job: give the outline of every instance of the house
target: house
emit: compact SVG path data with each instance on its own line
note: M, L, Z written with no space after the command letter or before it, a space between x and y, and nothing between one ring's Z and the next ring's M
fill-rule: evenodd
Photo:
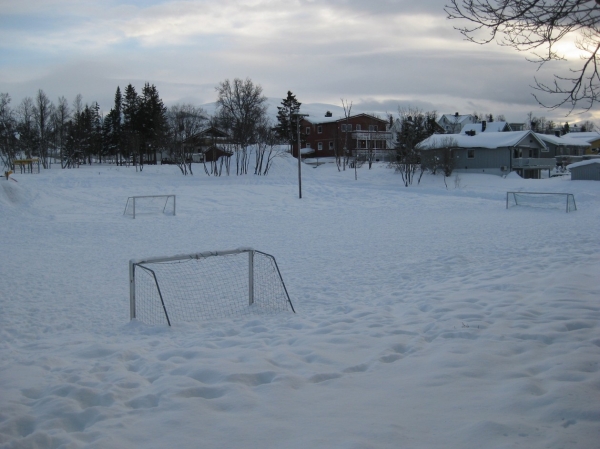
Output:
M190 156L194 162L207 162L216 161L221 157L230 157L233 153L230 148L230 140L228 134L224 131L212 126L210 126L184 140L183 145L186 156Z
M590 146L585 154L598 154L600 150L600 132L571 132L565 135L565 136L576 139L581 140L590 144Z
M572 164L568 165L567 168L571 173L571 180L595 180L600 181L600 159L592 159L590 160L586 160Z
M305 141L301 153L304 157L309 155L313 158L329 158L346 156L371 157L375 160L383 160L389 152L388 142L390 134L387 130L388 121L368 114L361 113L345 118L335 118L328 114L318 117L309 116L303 118L300 125ZM297 143L292 154L297 158L298 150Z
M477 122L477 119L472 115L460 115L457 111L454 115L450 114L444 114L439 118L438 123L447 134L457 134L461 132L464 127L469 124L473 124Z
M482 121L478 123L466 124L462 129L461 134L466 134L486 132L503 132L514 131L508 123L503 121L495 122Z
M424 167L432 170L439 167L439 161L443 159L446 154L450 153L454 171L461 172L486 173L500 175L504 175L514 171L524 178L540 179L542 170L550 170L556 167L556 160L552 157L547 157L548 149L544 142L534 132L529 131L495 132L484 132L471 135L462 134L446 135L434 134L419 144L421 155L421 162Z
M556 135L535 133L539 138L544 141L548 149L546 156L555 158L558 166L564 167L569 164L583 160L583 155L584 155L591 145L582 139L578 139L571 137L571 134L560 135L560 133L556 133Z

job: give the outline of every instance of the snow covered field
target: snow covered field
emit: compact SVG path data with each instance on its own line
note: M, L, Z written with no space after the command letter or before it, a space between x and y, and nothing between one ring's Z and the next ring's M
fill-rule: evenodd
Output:
M352 171L339 173L333 164L303 170L303 200L297 198L296 160L281 158L267 177L252 176L209 178L198 165L193 176L183 177L175 166L148 166L139 174L132 168L101 166L46 170L37 175L13 175L17 181L0 181L0 448L423 448L600 448L600 182L560 179L530 180L471 174L448 178L448 190L441 176L425 175L420 185L404 188L399 175L382 165L359 169L357 182ZM129 321L128 259L249 247L275 255L297 313L161 327ZM518 207L505 209L506 191L573 192L578 211ZM177 216L123 217L127 196L176 193Z

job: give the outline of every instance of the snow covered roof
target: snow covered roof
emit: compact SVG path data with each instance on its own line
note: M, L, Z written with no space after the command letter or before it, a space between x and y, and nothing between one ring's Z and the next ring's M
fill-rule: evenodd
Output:
M539 139L531 130L525 131L499 132L486 132L477 134L473 136L461 134L434 134L420 143L419 146L422 150L434 149L446 146L449 139L453 140L452 147L467 148L482 148L493 149L505 147L513 147L517 145L527 138L534 139L545 147L544 142Z
M575 139L583 140L589 143L591 143L597 140L600 140L600 132L572 132L574 133L569 133L564 136L567 137Z
M551 134L545 134L535 133L539 138L545 142L548 142L559 146L563 145L584 147L586 148L590 146L588 142L581 139L576 139L570 136L572 134L567 134L559 137Z
M466 120L472 119L472 115L465 115L447 114L443 114L438 121L438 123L445 119L446 121L454 123L454 122L458 123L462 123Z
M466 134L467 131L475 131L476 133L487 132L485 133L494 132L503 132L506 128L510 129L507 122L502 121L498 122L486 122L486 128L482 131L483 124L481 123L466 124L463 128L460 134Z
M591 160L586 160L571 164L569 164L566 168L570 170L573 168L594 164L600 164L600 159L589 159Z

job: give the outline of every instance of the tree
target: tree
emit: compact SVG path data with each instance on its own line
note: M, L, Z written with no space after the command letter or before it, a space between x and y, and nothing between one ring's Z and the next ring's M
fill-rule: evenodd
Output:
M205 126L207 119L205 112L202 108L198 108L190 104L183 104L170 107L167 114L168 132L168 141L169 157L180 169L183 175L192 174L192 156L194 149L194 145L185 143L191 138L198 134Z
M42 89L39 89L35 99L34 113L35 121L35 125L37 129L37 145L38 143L37 153L40 158L44 168L49 168L49 155L50 135L52 131L51 124L51 117L53 113L54 106Z
M10 108L11 99L8 93L0 93L0 161L7 170L11 168L13 161L16 157L17 148L17 130L16 132L17 123L14 115L14 111Z
M420 165L420 151L419 144L428 137L434 134L437 120L437 115L435 111L431 112L423 112L419 109L410 107L399 109L400 121L400 130L397 135L397 140L395 144L396 158L393 164L401 175L405 186L407 187L412 184L416 172ZM421 177L423 173L423 169L421 169Z
M263 122L267 107L266 102L267 98L262 93L262 87L254 84L248 77L244 81L236 77L232 84L228 79L220 83L216 88L218 96L217 103L217 118L219 126L228 132L235 145L236 163L236 174L247 174L249 162L248 146L254 142L258 125Z
M277 116L278 125L274 128L279 137L290 144L290 155L292 152L292 148L297 141L296 122L293 116L294 114L299 112L301 104L292 93L292 92L288 90L287 97L281 101L281 106L277 107L278 111Z
M140 148L139 123L140 117L139 109L140 99L134 87L130 83L125 89L125 96L123 100L123 113L122 140L124 153L126 160L132 159L133 164L137 167L137 158Z
M167 109L159 95L156 86L145 83L139 105L138 126L138 132L141 138L140 153L140 165L144 160L156 165L156 154L163 149L167 132Z
M582 132L591 132L595 130L595 124L592 122L588 120L586 121L585 121L581 124L580 128Z
M255 175L267 175L275 157L281 156L285 153L280 144L280 135L277 127L273 127L271 122L267 119L257 127L257 137L255 155Z
M34 154L37 148L37 137L38 137L35 120L35 106L31 97L25 97L21 102L17 110L18 121L17 126L17 130L19 137L18 143L20 152L28 159Z
M351 152L349 137L351 137L349 119L350 121L352 106L352 102L348 102L347 100L341 99L343 109L344 113L344 119L345 123L346 131L342 136L344 140L343 145L343 152L342 156L343 162L343 170L345 171L346 166L348 162ZM340 169L339 152L336 158L336 162L339 170ZM354 164L355 168L355 178L357 177L356 168L356 164Z
M469 21L471 25L457 28L471 43L486 44L496 40L500 45L511 47L519 51L533 52L534 57L531 61L542 65L551 61L558 61L567 59L557 49L566 37L574 33L578 36L574 46L581 54L579 68L571 68L569 76L554 75L552 83L545 83L535 78L534 88L538 93L554 95L557 100L546 104L535 92L533 97L545 108L555 109L565 105L570 105L569 115L577 106L584 111L590 110L599 99L600 89L599 55L600 49L600 1L592 0L451 0L445 9L449 19L463 19Z
M54 148L58 150L62 168L65 168L65 155L64 151L65 147L68 122L70 118L70 112L68 103L65 96L59 97L57 105L52 116L53 127L54 131Z

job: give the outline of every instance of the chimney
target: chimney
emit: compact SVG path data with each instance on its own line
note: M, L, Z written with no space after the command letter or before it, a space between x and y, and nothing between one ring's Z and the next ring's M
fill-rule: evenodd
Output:
M455 112L455 117L459 117L459 112Z
M331 111L328 111L325 113L325 117L332 117L332 115Z
M561 132L560 130L556 130L554 133L556 137L561 137Z
M482 130L483 133L486 129L487 125L487 120L486 122L485 120L481 122Z

